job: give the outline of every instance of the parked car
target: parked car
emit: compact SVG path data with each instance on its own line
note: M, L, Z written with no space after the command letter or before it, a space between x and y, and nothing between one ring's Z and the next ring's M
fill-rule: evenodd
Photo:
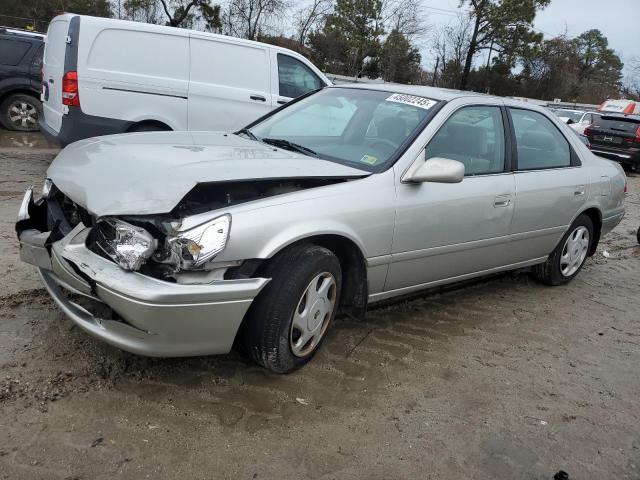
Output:
M0 122L6 129L21 131L29 131L38 130L38 120L41 110L41 104L39 99L40 83L40 72L45 38L43 34L4 27L0 27Z
M227 353L235 343L256 362L278 373L299 369L315 354L338 310L362 318L369 304L441 285L508 270L532 267L536 277L549 285L565 284L575 277L601 240L623 217L626 178L620 165L594 156L564 124L542 108L512 100L428 87L371 84L329 87L295 100L233 134L202 132L158 132L105 137L77 142L64 149L50 165L41 196L27 190L16 224L22 260L37 266L45 286L60 308L83 330L125 350L150 356L184 356Z
M301 55L284 48L227 36L143 23L68 14L54 17L49 26L44 58L43 85L44 121L41 129L63 146L79 139L100 135L138 131L163 130L233 130L241 127L297 96L327 86L330 82L317 68Z
M585 134L588 138L591 145L591 149L594 154L620 162L624 166L633 170L637 171L640 166L640 115L604 114L585 130Z
M599 118L601 114L597 112L583 112L580 118L577 122L568 124L570 128L580 134L584 135L584 130L588 127Z

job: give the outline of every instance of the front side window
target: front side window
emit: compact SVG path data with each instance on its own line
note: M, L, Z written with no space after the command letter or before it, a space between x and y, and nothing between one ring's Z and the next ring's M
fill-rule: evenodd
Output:
M325 89L296 102L275 113L250 129L257 140L292 150L370 171L379 171L385 169L410 138L423 126L430 111L439 102L423 97L395 94L391 92L342 87Z
M319 89L323 86L323 82L308 67L298 60L290 56L282 54L278 54L279 95L286 97L295 98L311 91Z
M426 158L441 157L459 161L465 165L465 176L503 172L505 163L504 128L500 108L496 106L472 106L462 108L450 116L430 141L425 150Z
M518 170L526 170L567 167L571 165L571 157L569 143L559 130L553 124L550 120L540 113L528 110L510 108L516 139Z

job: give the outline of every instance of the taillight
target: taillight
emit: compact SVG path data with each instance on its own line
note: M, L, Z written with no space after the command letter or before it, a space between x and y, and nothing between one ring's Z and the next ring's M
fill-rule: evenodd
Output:
M583 134L588 137L588 135L589 137L592 133L590 129L591 125L588 125L584 130Z
M640 126L636 129L635 134L635 136L633 140L634 142L639 143L640 143Z
M62 101L63 105L72 106L80 106L80 102L79 98L77 72L75 71L71 71L65 73L62 80Z

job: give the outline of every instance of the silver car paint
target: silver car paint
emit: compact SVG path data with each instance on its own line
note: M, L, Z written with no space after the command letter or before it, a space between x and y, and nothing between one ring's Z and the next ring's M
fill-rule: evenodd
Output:
M198 183L271 178L324 177L355 177L369 174L365 171L279 149L231 134L204 132L155 132L108 136L77 142L64 149L53 162L47 174L54 184L70 198L97 216L114 215L167 213Z
M144 134L83 142L65 150L50 168L49 176L64 193L99 215L136 214L168 211L204 175L210 180L310 176L349 176L349 181L318 188L299 191L236 205L184 220L193 223L225 213L231 214L233 220L228 245L215 259L220 262L270 257L295 241L317 235L337 235L353 242L366 258L370 303L431 286L502 270L543 262L575 218L588 208L597 208L603 219L603 234L617 224L624 212L624 173L618 165L594 156L555 116L535 106L498 98L420 87L380 85L355 88L374 88L449 100L445 106L421 133L393 167L383 172L365 176L366 172L273 149L241 139L220 138L220 134ZM582 161L581 167L531 172L504 173L465 178L460 184L412 184L403 183L403 175L416 162L424 162L424 147L447 118L460 107L478 104L515 106L539 111L560 128ZM190 153L184 169L171 168L180 135L184 135L180 148ZM88 170L75 177L73 169L97 160L94 169L108 176L97 181ZM123 202L114 199L144 185L148 185L147 198L137 194ZM200 164L198 159L205 156L204 151L220 159L225 168L215 171L206 159ZM231 152L239 150L243 163L228 161ZM122 155L115 170L112 155ZM126 175L126 186L115 185ZM174 185L171 174L181 177Z

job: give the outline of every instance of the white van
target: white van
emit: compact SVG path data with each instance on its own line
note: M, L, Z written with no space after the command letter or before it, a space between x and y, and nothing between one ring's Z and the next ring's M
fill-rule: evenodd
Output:
M70 14L54 17L49 26L44 52L42 96L44 116L40 126L42 131L62 145L84 138L100 135L136 131L161 130L232 130L240 128L293 98L330 84L329 80L304 57L290 50L262 43L220 35L164 26Z

